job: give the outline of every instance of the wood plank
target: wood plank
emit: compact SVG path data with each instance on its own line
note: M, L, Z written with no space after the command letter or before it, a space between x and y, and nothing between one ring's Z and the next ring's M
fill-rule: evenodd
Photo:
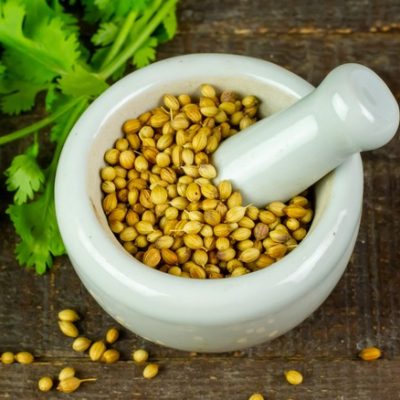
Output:
M47 394L42 394L36 389L37 380L42 376L48 375L56 377L61 368L67 365L75 367L78 377L97 377L97 382L83 384L73 396L80 399L109 399L122 400L129 399L162 400L188 399L195 400L213 400L221 398L236 400L247 399L253 392L262 392L268 400L292 399L311 400L329 399L368 400L374 398L395 400L400 398L400 384L398 377L400 370L400 360L392 361L381 360L373 362L367 362L355 360L320 360L310 359L306 362L300 360L236 357L217 359L206 357L183 357L179 359L160 359L154 354L153 360L160 363L160 374L152 380L145 380L142 376L142 367L135 366L133 362L121 362L111 365L107 365L89 362L79 364L75 359L56 363L40 362L25 366L14 364L0 367L0 399L14 399L18 396L24 399L63 399L67 396L54 390ZM290 386L282 375L286 369L298 369L304 374L304 383L298 386Z
M285 33L300 33L306 35L318 33L336 32L345 34L354 32L397 31L400 27L400 3L395 1L371 1L349 0L324 1L314 0L303 2L292 0L275 1L267 0L224 0L223 4L212 0L204 0L200 2L195 0L183 0L180 7L180 31L185 33L204 32L208 34L213 31L219 34L229 33L246 35L251 32L261 35L272 32Z
M159 58L166 58L177 54L200 53L205 52L232 53L255 57L276 63L294 72L315 85L319 84L329 71L339 64L350 62L357 62L365 65L375 70L388 83L395 94L400 96L400 83L397 77L398 67L398 51L400 44L400 34L372 34L362 33L350 35L326 34L305 35L273 34L260 35L256 34L244 38L240 35L231 35L219 32L204 33L200 31L193 31L188 35L184 33L179 35L171 42L160 47Z

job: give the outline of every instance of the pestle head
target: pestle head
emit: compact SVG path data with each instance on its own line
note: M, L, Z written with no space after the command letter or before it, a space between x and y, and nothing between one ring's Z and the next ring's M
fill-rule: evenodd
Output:
M335 168L351 155L362 151L375 149L386 144L396 133L399 123L399 107L393 95L380 77L367 67L357 64L344 64L331 71L317 89L288 108L260 121L225 141L213 155L213 160L218 170L217 182L226 179L231 180L234 186L241 190L245 201L260 206L275 200L286 201L309 187Z
M319 108L325 107L325 101L331 101L334 111L343 123L338 125L349 140L352 140L356 151L372 150L381 147L391 140L396 132L399 125L399 108L396 100L383 80L373 70L358 64L344 64L331 71L317 89L321 93L319 97L320 103Z

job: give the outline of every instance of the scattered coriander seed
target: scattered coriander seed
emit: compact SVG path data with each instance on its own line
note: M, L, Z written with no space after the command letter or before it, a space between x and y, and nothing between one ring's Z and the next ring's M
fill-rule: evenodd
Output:
M77 328L72 322L66 321L58 321L58 324L61 331L64 335L69 337L74 338L78 336L79 334L79 332Z
M12 364L14 362L15 358L14 354L11 352L3 352L0 359L3 364Z
M92 342L91 340L85 337L81 336L82 337L78 337L73 341L72 346L73 350L77 352L83 352L87 350L90 346Z
M64 309L58 313L58 319L61 321L74 322L80 319L80 318L76 311L71 309Z
M80 387L81 383L86 382L95 381L98 379L94 378L80 379L76 377L70 377L59 382L58 387L57 385L57 390L63 393L70 393L74 392Z
M43 376L45 377L41 377L38 382L38 389L43 392L47 392L51 390L53 386L53 380L52 378L48 376Z
M94 342L91 346L89 350L89 356L92 361L99 361L106 350L106 347L103 341L101 340Z
M367 361L372 361L378 359L382 356L382 353L380 349L376 347L368 347L363 349L359 352L359 356L362 360Z
M24 351L22 352L20 352L15 355L15 359L18 363L23 364L29 364L33 363L34 359L34 357L31 353Z
M255 393L251 395L248 400L264 400L264 396L262 394L258 393Z
M118 340L119 336L119 331L117 328L113 327L109 329L108 329L106 333L106 337L105 338L107 343L112 344L116 342Z
M143 373L143 377L147 379L151 379L155 377L158 373L159 371L159 367L157 364L151 363L153 364L149 364L144 368Z
M303 382L303 378L302 374L298 371L294 370L289 370L284 372L287 382L293 385L298 385L302 383Z
M118 350L114 349L107 349L103 354L101 358L101 361L107 364L111 364L116 362L119 360L120 356L120 354Z
M61 381L69 378L74 377L76 372L74 368L70 367L65 367L59 372L58 379Z
M142 364L148 360L149 355L147 351L143 349L139 349L135 351L134 351L132 355L133 361L137 363L138 364Z

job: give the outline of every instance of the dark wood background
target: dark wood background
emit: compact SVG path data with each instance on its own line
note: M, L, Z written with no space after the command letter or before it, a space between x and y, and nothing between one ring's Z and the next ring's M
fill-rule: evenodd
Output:
M114 321L101 310L80 283L67 257L57 259L53 270L44 277L38 277L18 266L13 254L16 238L4 210L10 197L1 187L0 272L0 352L30 350L38 359L33 365L0 365L0 399L61 399L67 396L53 391L44 395L36 390L38 377L49 374L55 376L63 366L70 365L76 368L81 377L98 377L97 383L88 383L72 396L78 399L220 399L245 400L255 391L263 392L266 399L283 400L336 399L341 400L400 399L400 218L400 143L398 134L390 144L379 150L363 155L365 174L364 208L361 229L353 256L345 274L328 300L305 322L289 333L271 342L239 352L211 355L186 353L158 346L125 331L116 346L122 353L122 361L110 366L93 362L71 350L71 340L61 335L57 327L57 312L64 307L75 307L84 317L78 327L90 337L99 338ZM400 2L396 0L277 1L259 0L182 0L179 9L180 30L175 39L160 48L158 59L187 53L206 52L237 53L261 58L282 65L317 85L332 68L344 62L358 62L374 69L390 86L396 97L400 100ZM142 378L140 369L130 361L131 350L142 346L149 350L151 359L161 364L160 375L148 382ZM0 129L5 134L36 119L42 111L38 109L34 113L16 118L3 118ZM356 358L360 348L374 344L383 350L383 359L368 363ZM304 383L296 387L288 385L283 378L283 370L296 368L304 373ZM0 150L2 172L14 154L22 149L25 143L14 143Z

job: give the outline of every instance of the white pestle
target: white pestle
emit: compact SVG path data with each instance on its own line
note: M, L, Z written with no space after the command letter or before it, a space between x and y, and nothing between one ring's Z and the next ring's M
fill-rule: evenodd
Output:
M218 173L215 183L227 179L241 191L246 204L251 203L260 207L274 200L285 201L305 190L339 165L352 154L362 151L376 149L386 144L396 133L399 123L399 107L394 97L387 86L377 74L367 67L357 64L344 64L331 71L317 89L298 101L290 107L258 122L222 143L212 157Z

